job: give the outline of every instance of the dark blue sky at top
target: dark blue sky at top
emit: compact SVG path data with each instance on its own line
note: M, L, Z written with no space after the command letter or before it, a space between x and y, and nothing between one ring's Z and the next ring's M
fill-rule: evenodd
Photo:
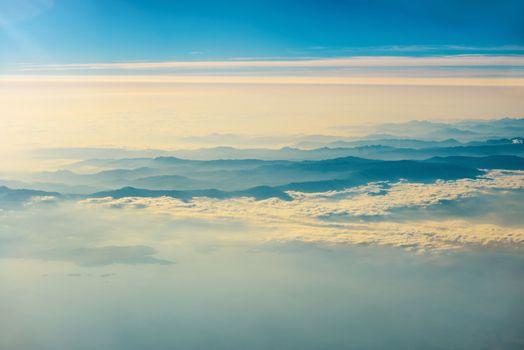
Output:
M423 0L300 0L249 0L214 1L209 0L176 1L156 0L56 0L52 7L34 17L8 22L9 30L3 27L0 33L0 60L5 62L28 61L78 62L85 61L195 59L210 59L248 57L344 56L364 54L416 54L412 52L375 47L426 45L438 46L458 45L471 47L454 53L483 53L482 48L511 45L524 46L524 0L443 0L439 1ZM10 0L0 0L4 18L17 9L8 8ZM442 47L428 51L431 55L447 53L448 49Z

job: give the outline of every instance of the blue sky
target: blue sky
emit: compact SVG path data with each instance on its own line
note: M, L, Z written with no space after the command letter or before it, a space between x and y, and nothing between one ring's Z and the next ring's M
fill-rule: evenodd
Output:
M0 150L16 156L19 149L45 147L173 147L173 137L203 136L215 133L264 136L331 133L340 126L414 120L449 120L521 117L524 90L524 2L505 0L490 1L324 0L176 1L140 0L0 0L0 103L4 128L0 128Z
M516 0L480 1L467 0L419 1L397 0L325 0L321 1L301 0L250 0L215 1L207 0L179 1L151 0L0 0L1 27L0 36L0 62L9 63L25 62L40 63L105 62L143 60L151 61L224 59L244 57L323 57L365 55L429 55L470 53L491 54L521 54L524 41L524 2Z

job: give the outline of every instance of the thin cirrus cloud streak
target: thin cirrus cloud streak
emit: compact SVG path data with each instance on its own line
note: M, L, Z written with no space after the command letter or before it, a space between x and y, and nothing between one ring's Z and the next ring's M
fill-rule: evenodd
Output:
M485 46L452 45L386 45L384 46L356 47L348 47L343 49L343 51L348 52L368 51L375 52L418 52L418 53L443 51L462 52L475 52L492 53L494 54L500 52L524 52L524 46L518 45ZM329 49L324 47L318 47L312 49L323 50Z
M418 57L402 56L358 56L343 58L310 59L290 60L230 60L208 61L176 61L154 62L129 62L95 63L56 64L38 65L28 65L21 69L26 71L79 70L144 70L167 69L227 69L250 68L306 68L353 67L475 67L483 66L498 67L524 67L524 56L520 55L493 56L489 55L454 55L452 56Z
M424 85L487 86L523 86L524 55L450 55L417 57L413 56L357 56L342 58L263 59L251 58L240 58L229 60L145 62L84 63L72 64L23 65L19 67L18 72L40 74L44 73L48 75L44 77L33 76L19 77L11 76L6 78L22 82L31 79L35 81L72 82L179 83L299 84L368 85ZM100 73L87 76L85 73Z
M150 84L164 85L169 84L251 84L255 85L272 84L297 85L364 85L417 86L496 86L517 87L524 86L524 79L517 77L408 77L382 76L262 76L246 75L242 76L224 75L98 75L25 75L7 76L0 77L0 87L3 85L8 86L13 84L36 85L52 83L62 85L81 85L85 86L103 84L109 85L116 84L131 84L135 85Z

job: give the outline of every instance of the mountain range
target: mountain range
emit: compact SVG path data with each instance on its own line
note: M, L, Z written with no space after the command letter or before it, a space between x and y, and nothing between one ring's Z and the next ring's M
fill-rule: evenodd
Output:
M250 197L260 200L271 198L278 198L282 200L293 200L287 191L311 192L321 192L333 190L340 190L373 182L395 182L403 180L414 182L433 182L437 180L452 180L464 178L474 178L484 173L484 169L524 170L524 158L510 155L496 155L483 157L454 156L450 157L434 157L424 160L408 160L392 161L349 157L312 161L225 160L201 161L166 157L112 160L111 164L115 166L137 162L141 164L146 163L150 166L131 169L112 169L90 174L79 174L66 170L36 174L36 178L48 181L44 183L32 182L33 189L14 189L4 186L0 187L0 201L3 207L12 207L28 201L34 197L52 197L60 199L74 198L127 197L156 197L165 196L186 200L198 197L206 197L220 199L240 197ZM64 192L43 190L54 180L54 188L62 185L71 188L97 184L108 187L99 191L72 194Z

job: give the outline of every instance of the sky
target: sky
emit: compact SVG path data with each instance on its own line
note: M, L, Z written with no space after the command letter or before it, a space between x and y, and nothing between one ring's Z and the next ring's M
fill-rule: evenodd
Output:
M282 57L366 55L386 54L401 55L406 53L425 54L472 53L484 52L511 53L522 53L524 43L523 2L516 0L409 1L405 0L327 0L323 1L301 0L253 0L215 1L211 0L179 1L153 0L22 0L18 1L0 0L0 11L3 30L0 35L1 59L7 63L31 62L68 63L127 61L162 61L176 59L214 59L248 57Z
M523 349L524 281L524 143L524 0L0 0L0 349L320 349ZM354 139L372 134L373 140Z
M524 3L520 1L409 1L399 0L255 1L63 0L0 0L0 106L3 125L0 141L3 150L37 147L154 147L177 148L172 136L203 136L215 133L271 135L282 134L329 134L340 132L339 126L366 123L400 122L414 119L439 120L481 119L522 116L524 95Z

